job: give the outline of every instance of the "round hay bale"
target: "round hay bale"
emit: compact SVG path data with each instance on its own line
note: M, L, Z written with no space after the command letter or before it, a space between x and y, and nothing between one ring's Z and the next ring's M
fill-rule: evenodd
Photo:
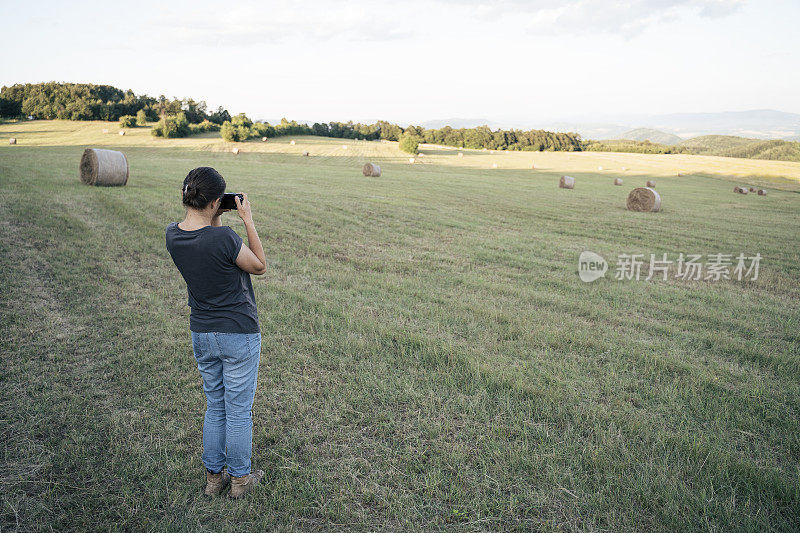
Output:
M124 130L123 131L119 131L119 135L122 136L123 136L127 133Z
M620 178L615 178L614 180L614 184L615 186L619 186L623 185L623 180Z
M598 171L602 171L603 169L603 167L602 166L598 166Z
M560 178L559 185L560 188L571 189L575 188L574 187L574 178L569 176L564 175Z
M751 186L749 189L749 192L756 192L757 190L756 188Z
M233 147L231 151L234 155L238 155L240 151L238 147Z
M745 195L749 193L749 192L748 188L742 187L740 187L738 192Z
M308 151L304 151L302 154L303 156L308 157L310 155Z
M767 190L763 189L759 189L757 192L758 195L763 196L767 195Z
M296 144L295 140L290 140L290 145L294 145Z
M659 193L653 189L648 187L641 187L633 189L629 194L626 203L627 209L642 212L659 212L661 205L661 199Z
M17 144L17 139L15 138L9 138L9 143L10 145L14 145Z
M680 177L684 176L683 175L683 173L681 172L677 172L677 176Z
M365 163L362 170L364 176L371 177L381 177L381 168L377 164L369 163Z
M107 186L122 186L126 185L129 175L129 169L127 159L123 153L118 151L103 149L92 149L90 148L85 150L81 159L79 168L80 172L80 178L83 183L88 185Z
M648 180L646 183L646 187L651 188L655 188L656 186L656 182L652 180Z
M497 163L493 163L492 166L493 169L499 168L498 167Z
M268 140L266 136L265 136L261 138L262 143L263 142L267 142L267 140Z
M342 149L346 149L344 150L348 149L348 146L347 145L342 145Z
M412 164L415 162L415 158L411 157L413 158L409 158L409 163Z

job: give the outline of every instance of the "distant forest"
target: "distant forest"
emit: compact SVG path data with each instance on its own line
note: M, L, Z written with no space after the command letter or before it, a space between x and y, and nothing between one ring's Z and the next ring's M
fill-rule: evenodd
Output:
M647 141L619 140L595 141L585 141L582 146L583 151L592 151L661 154L678 154L701 155L770 160L779 160L800 162L800 142L779 140L752 139L733 136L715 135L707 135L692 138L675 145L658 144Z
M570 133L556 133L540 130L492 130L488 127L427 129L417 126L402 127L385 121L369 124L333 122L308 125L284 119L277 125L254 122L243 114L233 117L222 107L210 113L204 101L139 95L107 85L48 82L35 84L18 84L0 89L0 116L8 118L23 118L29 116L40 119L96 120L119 121L126 127L134 127L148 121L159 121L153 130L155 136L178 137L219 129L223 138L230 141L241 141L254 137L271 137L283 135L316 135L350 139L398 141L403 135L416 141L474 149L580 151L583 144L578 134Z
M450 128L428 129L411 125L405 128L384 120L371 124L332 122L309 125L283 119L277 124L251 121L244 113L233 116L222 106L211 112L204 101L139 95L107 85L49 82L32 84L18 84L0 89L0 118L21 118L119 121L121 127L130 128L157 122L150 131L156 137L182 137L199 133L218 131L224 140L236 142L254 138L290 135L314 135L349 139L401 141L400 145L405 151L415 152L419 143L425 143L472 149L537 151L602 151L659 154L686 154L800 161L800 143L777 140L762 140L716 135L699 137L671 145L632 140L583 141L577 133L558 133L541 130L493 130L486 126L470 128Z

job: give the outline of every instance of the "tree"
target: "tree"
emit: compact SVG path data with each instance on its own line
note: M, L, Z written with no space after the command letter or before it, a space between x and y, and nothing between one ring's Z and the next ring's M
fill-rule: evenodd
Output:
M137 112L136 117L136 124L139 126L146 126L147 121L147 117L146 113L144 109L141 109Z
M227 110L221 106L208 117L210 121L221 125L225 122L231 120L231 116Z
M136 126L136 118L132 115L124 115L119 118L119 122L120 128L132 128Z
M190 134L191 132L188 121L184 113L181 112L176 115L170 115L162 117L162 118L151 131L151 135L158 137L172 138L179 137L184 137Z
M421 138L417 135L411 134L407 131L401 135L399 141L399 148L403 151L416 155L418 152L418 148Z

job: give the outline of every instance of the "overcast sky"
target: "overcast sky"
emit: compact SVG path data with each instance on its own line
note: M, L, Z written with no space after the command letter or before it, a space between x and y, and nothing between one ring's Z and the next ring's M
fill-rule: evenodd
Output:
M195 0L188 2L0 2L0 19L4 21L4 50L0 57L0 83L60 81L104 83L150 95L190 97L258 118L286 117L324 121L386 119L405 123L452 117L483 118L493 121L595 120L641 114L772 109L800 113L800 2L793 0L544 0L485 2L434 0L323 2L208 2Z

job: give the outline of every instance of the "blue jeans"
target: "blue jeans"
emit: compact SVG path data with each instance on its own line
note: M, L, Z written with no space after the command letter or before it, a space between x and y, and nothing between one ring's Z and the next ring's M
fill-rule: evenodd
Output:
M213 473L220 472L227 463L229 475L238 477L251 473L252 433L252 408L260 358L261 334L227 333L214 332L206 333L191 332L193 351L203 382L207 403L203 429L203 451L202 460L205 467Z

